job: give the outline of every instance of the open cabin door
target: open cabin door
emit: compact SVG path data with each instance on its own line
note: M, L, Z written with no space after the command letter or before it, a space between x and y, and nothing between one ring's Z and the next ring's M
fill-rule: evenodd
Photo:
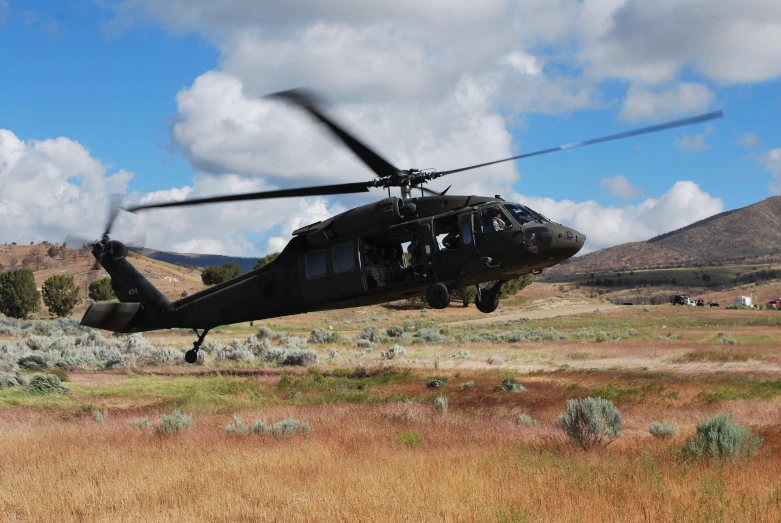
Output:
M423 270L427 272L433 268L438 249L436 239L433 233L433 228L432 219L429 219L422 222L418 225L418 237L420 244L420 252Z

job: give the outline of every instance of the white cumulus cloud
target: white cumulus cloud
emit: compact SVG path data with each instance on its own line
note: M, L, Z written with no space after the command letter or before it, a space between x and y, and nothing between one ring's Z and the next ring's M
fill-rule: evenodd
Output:
M607 191L611 196L618 197L624 200L631 200L637 198L642 195L643 191L634 186L630 180L621 174L611 177L603 177L600 182L600 188Z

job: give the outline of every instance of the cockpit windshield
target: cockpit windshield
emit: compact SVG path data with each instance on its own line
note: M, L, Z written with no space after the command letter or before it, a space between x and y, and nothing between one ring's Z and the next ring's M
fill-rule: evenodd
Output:
M511 212L516 221L521 225L533 221L548 221L541 215L526 207L514 203L512 204L508 204L504 206L507 210Z

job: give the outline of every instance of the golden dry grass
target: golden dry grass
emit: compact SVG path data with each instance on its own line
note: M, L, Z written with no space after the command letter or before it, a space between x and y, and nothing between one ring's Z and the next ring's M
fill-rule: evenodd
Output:
M309 421L316 429L310 436L281 441L268 437L231 438L224 434L225 417L198 417L192 430L176 437L161 438L128 427L123 416L115 416L102 426L87 418L65 421L46 415L4 421L0 443L0 513L5 521L166 521L170 520L239 521L776 521L781 513L781 486L777 474L781 461L776 453L780 426L767 428L765 453L755 461L735 464L687 463L674 455L682 442L682 435L669 442L655 441L641 431L631 431L608 451L583 453L566 443L553 427L521 428L503 416L435 415L427 407L399 404L384 406L337 406L275 410L262 415L273 420L292 415ZM424 443L416 450L397 445L393 436L412 427L420 432Z

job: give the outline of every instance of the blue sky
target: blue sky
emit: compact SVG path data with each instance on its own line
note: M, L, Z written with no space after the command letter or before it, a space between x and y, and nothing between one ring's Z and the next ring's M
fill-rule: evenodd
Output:
M40 181L68 200L51 200L72 212L46 224L19 218L27 191L0 192L9 209L0 236L25 234L33 240L69 227L80 228L78 208L86 221L100 216L99 192L110 187L140 199L182 198L274 186L289 186L368 179L370 174L336 147L317 126L286 109L266 108L256 102L263 93L305 85L320 89L332 102L332 110L401 168L404 159L446 169L599 136L720 108L727 116L713 123L529 159L497 170L480 170L456 181L456 189L501 191L542 207L542 211L576 227L601 229L607 219L615 229L637 232L609 236L616 241L637 240L724 210L744 206L773 195L779 189L781 142L781 51L737 49L716 57L707 54L708 35L697 36L696 23L676 53L654 44L669 36L643 33L642 52L632 56L616 27L667 17L681 21L691 14L682 3L652 8L629 1L614 13L565 2L551 13L565 21L516 41L498 35L491 43L484 32L462 36L485 45L482 57L472 45L453 58L452 42L419 28L445 12L454 26L475 19L467 7L443 6L434 1L427 10L402 1L398 13L362 6L359 13L340 1L307 17L275 7L233 3L124 1L31 2L0 0L0 45L3 67L0 76L0 126L22 143L13 147L37 161L36 172L57 169L63 179ZM153 247L256 255L281 247L293 227L343 209L356 200L347 198L214 210L149 218ZM746 10L759 35L768 28L751 15L753 5L772 27L781 17L771 2L748 2ZM505 2L495 0L474 21L477 27L500 23ZM599 16L608 29L596 35L572 22L580 16ZM23 163L0 172L6 185L27 176ZM52 153L38 142L65 137L70 152ZM671 211L660 207L666 194L681 213L680 220L659 219ZM87 149L90 163L75 167L70 158L80 155L72 141ZM619 174L627 181L623 192L610 183ZM106 182L104 178L120 170L133 174ZM596 236L595 248L607 246L612 240ZM490 63L513 64L510 72ZM171 226L177 220L193 222L187 226Z

